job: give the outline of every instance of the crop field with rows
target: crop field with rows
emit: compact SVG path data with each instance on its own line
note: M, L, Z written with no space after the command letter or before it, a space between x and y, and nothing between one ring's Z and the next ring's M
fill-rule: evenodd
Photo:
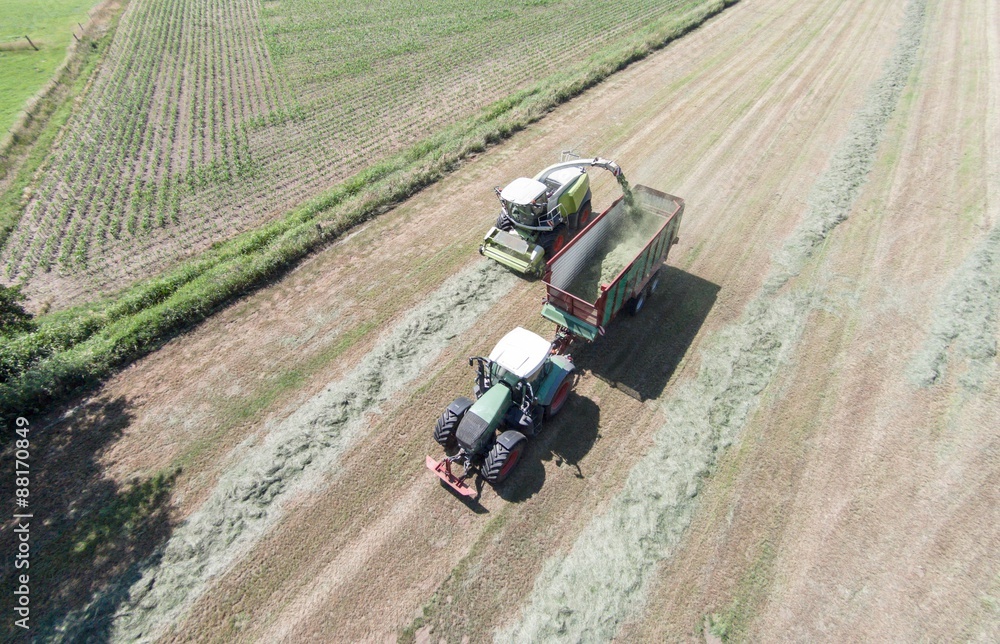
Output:
M473 116L512 94L585 68L606 51L625 48L713 3L706 0L629 0L609 6L596 0L493 2L436 1L419 4L387 0L366 3L289 0L270 2L132 0L127 6L103 64L22 201L23 212L0 257L8 281L28 278L26 292L35 301L62 305L85 300L96 291L117 289L282 213L390 155L406 150L441 128Z

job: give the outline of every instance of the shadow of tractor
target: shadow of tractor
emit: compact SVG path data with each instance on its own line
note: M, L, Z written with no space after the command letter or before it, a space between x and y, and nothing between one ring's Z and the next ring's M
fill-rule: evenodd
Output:
M576 477L585 478L579 464L592 448L599 437L600 407L588 398L571 393L562 413L543 427L542 434L529 442L516 468L507 481L495 488L499 496L508 502L520 502L528 499L542 489L545 479L545 462L553 460L559 467L568 466L576 469Z
M625 393L641 401L658 398L688 350L716 301L720 286L676 268L664 266L656 295L648 299L643 310L635 318L623 313L612 323L605 336L588 345L574 347L574 360L580 370L586 370ZM499 496L508 502L522 502L541 491L546 477L544 463L554 459L556 465L575 468L576 477L586 477L579 464L599 438L600 409L594 401L573 392L561 415L544 426L541 435L530 440L516 468L505 483L494 487ZM477 502L462 498L464 502L478 512L486 511Z

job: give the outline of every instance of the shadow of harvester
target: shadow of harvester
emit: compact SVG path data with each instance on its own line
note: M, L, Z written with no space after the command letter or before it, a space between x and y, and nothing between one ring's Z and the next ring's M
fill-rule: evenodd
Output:
M629 395L641 401L658 398L690 346L715 303L720 286L674 267L664 266L657 292L647 300L642 311L633 317L623 311L609 324L605 336L574 351L575 362L579 368L591 371L594 375Z

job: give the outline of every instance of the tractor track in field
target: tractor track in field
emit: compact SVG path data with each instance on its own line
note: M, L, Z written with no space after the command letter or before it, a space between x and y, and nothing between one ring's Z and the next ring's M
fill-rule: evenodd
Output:
M141 641L464 641L551 639L647 641L702 640L707 628L736 640L918 638L952 639L996 632L996 613L984 608L1000 576L995 550L1000 446L988 426L1000 408L995 355L977 349L996 339L996 123L997 89L979 69L997 69L978 47L1000 36L976 1L743 0L691 34L621 72L308 261L277 283L236 303L121 373L81 405L37 422L69 433L69 446L39 466L54 472L93 462L103 485L122 491L130 480L181 467L171 490L171 519L129 565L72 604L57 640L87 635ZM492 187L549 164L568 148L616 160L630 180L685 197L686 214L660 290L639 317L618 319L605 338L574 353L580 374L565 411L531 442L510 480L468 505L447 492L423 466L424 455L441 453L431 436L434 420L451 399L471 389L468 355L481 355L515 325L552 333L538 313L541 287L480 262L474 250L495 216ZM52 514L82 515L62 473L38 489ZM611 178L594 177L594 205L602 210L617 194ZM931 387L914 378L929 363L940 370Z

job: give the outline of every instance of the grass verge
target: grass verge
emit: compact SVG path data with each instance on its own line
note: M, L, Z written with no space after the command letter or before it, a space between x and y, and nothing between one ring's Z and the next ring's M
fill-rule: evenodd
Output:
M72 55L71 47L77 43L82 23L89 22L88 13L98 1L94 0L48 0L32 2L21 0L0 0L0 88L0 131L7 131L23 113L25 107L33 107L30 98L50 83L60 66L66 64L67 54Z

